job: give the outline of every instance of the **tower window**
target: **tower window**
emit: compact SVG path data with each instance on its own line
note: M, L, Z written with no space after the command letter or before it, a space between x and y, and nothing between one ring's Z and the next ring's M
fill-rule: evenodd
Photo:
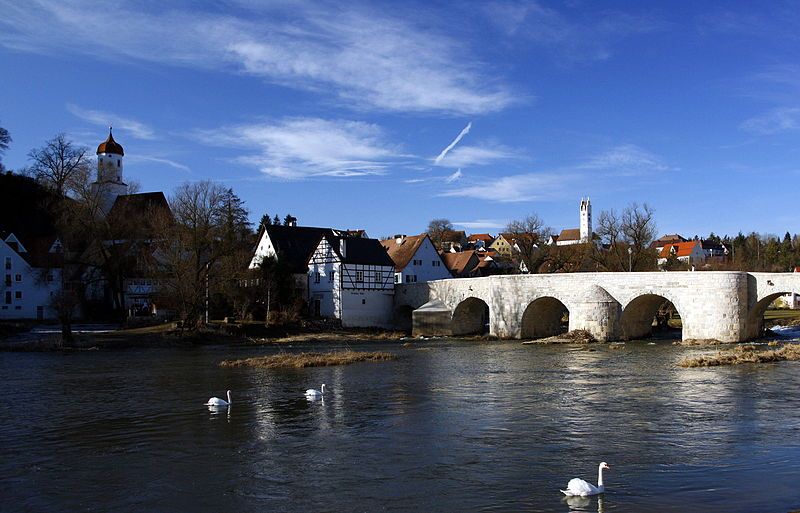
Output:
M120 159L117 159L117 165L119 168L121 164L119 163L121 162Z

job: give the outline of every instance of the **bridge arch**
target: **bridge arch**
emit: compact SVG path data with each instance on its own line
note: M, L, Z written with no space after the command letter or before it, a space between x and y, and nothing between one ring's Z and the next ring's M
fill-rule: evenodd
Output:
M620 320L621 338L624 340L629 340L646 337L652 335L654 322L660 310L671 305L672 309L680 315L680 313L675 302L667 297L653 292L649 292L638 296L629 301L622 310ZM681 317L682 321L685 319Z
M454 309L451 322L451 331L454 336L469 335L481 335L489 333L490 319L490 309L487 302L476 297L468 297L460 302Z
M793 293L800 294L800 291L794 290L785 290L787 291L774 292L760 298L753 307L751 307L748 313L747 323L748 329L748 338L756 338L764 335L764 317L769 306L777 299L787 294Z
M557 298L550 296L544 296L531 301L523 313L521 321L521 338L531 339L548 337L557 335L567 331L567 326L564 326L562 322L564 315L569 315L569 311L565 304Z

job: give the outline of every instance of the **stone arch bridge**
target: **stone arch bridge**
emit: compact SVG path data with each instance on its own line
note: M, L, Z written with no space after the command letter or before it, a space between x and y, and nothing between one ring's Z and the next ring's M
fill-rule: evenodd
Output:
M800 273L692 272L622 272L618 273L581 273L496 276L481 278L439 280L425 283L396 285L395 306L398 318L413 318L414 335L461 335L486 332L501 338L539 338L559 333L564 312L568 312L569 330L585 329L602 341L633 339L650 334L654 317L661 306L670 300L681 317L683 339L714 339L724 342L739 342L757 337L763 332L763 315L770 303L785 293L800 293Z

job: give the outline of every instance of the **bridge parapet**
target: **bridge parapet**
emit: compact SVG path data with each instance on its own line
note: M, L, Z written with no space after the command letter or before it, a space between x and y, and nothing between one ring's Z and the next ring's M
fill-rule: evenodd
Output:
M682 318L684 339L715 339L725 342L735 342L752 338L760 329L760 321L753 317L754 308L779 292L800 292L800 273L688 272L637 272L633 273L584 273L498 276L483 278L442 280L418 284L398 285L395 296L397 304L417 308L431 300L437 300L453 313L453 321L459 308L470 298L483 302L488 310L488 325L490 334L503 338L540 336L553 330L563 309L569 311L569 329L586 329L601 341L639 337L649 333L655 312L665 301L671 301ZM470 300L472 315L477 315L477 302ZM465 321L461 314L459 323Z

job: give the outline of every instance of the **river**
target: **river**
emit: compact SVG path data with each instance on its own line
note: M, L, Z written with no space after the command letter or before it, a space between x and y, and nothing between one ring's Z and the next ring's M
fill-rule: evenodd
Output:
M633 342L618 350L603 344L588 352L576 346L523 346L516 342L433 341L405 348L395 344L352 344L353 349L381 349L398 353L397 361L298 370L222 369L216 363L226 358L276 353L277 348L174 348L56 354L0 353L0 373L3 385L0 473L2 511L239 511L344 511L462 511L787 512L800 506L800 362L686 370L675 365L676 359L696 351L663 343ZM609 462L604 497L568 503L559 492L573 476L596 482L599 461ZM234 401L229 411L211 412L202 404L212 395L223 397L229 387ZM302 392L326 382L325 400L309 403Z

